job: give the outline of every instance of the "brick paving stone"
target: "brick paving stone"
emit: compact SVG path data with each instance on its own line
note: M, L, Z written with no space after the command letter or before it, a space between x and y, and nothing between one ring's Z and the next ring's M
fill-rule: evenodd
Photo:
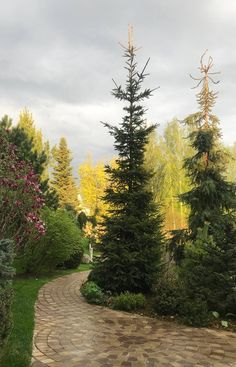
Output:
M41 288L35 308L36 325L34 332L34 341L32 361L32 367L163 367L236 367L236 333L201 328L197 329L149 318L108 309L103 307L87 304L80 293L80 287L87 277L88 272L82 272L55 279Z

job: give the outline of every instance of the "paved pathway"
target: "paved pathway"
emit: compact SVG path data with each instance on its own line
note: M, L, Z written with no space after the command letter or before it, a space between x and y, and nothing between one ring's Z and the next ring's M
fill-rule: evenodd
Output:
M176 324L111 310L102 307L87 304L80 294L80 284L86 279L87 273L76 273L64 277L58 278L41 288L36 307L36 326L34 334L33 367L116 367L120 366L139 367L193 367L209 366L219 367L236 366L236 333L203 329L195 329Z

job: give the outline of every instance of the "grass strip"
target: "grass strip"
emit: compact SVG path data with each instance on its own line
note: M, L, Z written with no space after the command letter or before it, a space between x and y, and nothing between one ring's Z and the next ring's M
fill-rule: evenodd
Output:
M4 348L0 362L0 367L28 367L30 366L32 351L32 342L34 326L34 307L37 297L39 289L45 284L56 277L62 276L81 271L85 271L90 269L90 264L81 264L77 270L59 270L52 273L37 277L24 277L16 278L13 283L14 293L14 299L12 307L13 321L13 330Z

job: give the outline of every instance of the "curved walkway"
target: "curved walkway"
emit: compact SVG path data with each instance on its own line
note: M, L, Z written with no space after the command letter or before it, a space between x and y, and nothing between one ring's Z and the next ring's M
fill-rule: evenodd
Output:
M137 367L188 367L192 366L199 367L219 367L236 366L236 333L203 329L196 329L135 315L115 311L98 306L88 305L80 294L80 284L86 279L87 273L77 273L59 278L41 287L36 308L36 325L34 335L33 360L33 367L114 367L122 366Z

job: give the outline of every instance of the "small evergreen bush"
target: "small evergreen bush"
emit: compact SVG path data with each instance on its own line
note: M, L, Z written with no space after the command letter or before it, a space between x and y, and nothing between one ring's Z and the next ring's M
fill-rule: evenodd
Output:
M140 293L136 294L135 293L131 293L127 291L117 296L112 298L112 307L115 309L126 311L134 311L143 308L145 305L145 297L144 295Z
M92 281L87 281L81 288L81 292L83 296L84 296L89 303L98 304L104 304L106 298L102 290L96 283Z
M13 296L12 283L12 278L14 274L14 271L12 267L13 257L13 252L14 244L12 240L6 239L2 239L0 242L0 351L4 343L4 342L10 333L12 327L11 306Z
M155 288L155 295L154 308L156 312L160 315L173 315L178 314L182 291L178 285L175 280L165 279L161 279L158 283Z
M183 322L188 325L196 327L207 326L209 325L211 319L210 314L208 311L207 302L200 299L187 299L180 305L179 312L179 313Z
M63 266L64 268L69 269L77 269L78 267L81 263L83 256L83 251L81 247L79 250L70 255L70 256L68 260L64 261Z

